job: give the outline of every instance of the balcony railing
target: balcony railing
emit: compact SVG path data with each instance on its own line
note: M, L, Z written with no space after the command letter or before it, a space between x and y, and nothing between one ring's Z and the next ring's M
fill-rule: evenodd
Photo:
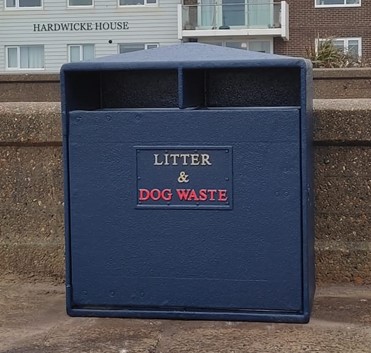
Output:
M235 0L223 1L223 3L205 4L200 0L200 3L196 5L179 5L179 25L182 32L182 38L186 33L183 31L197 31L201 31L220 30L255 30L263 35L267 35L277 33L281 35L284 30L288 29L288 6L285 1L279 2L254 3L244 0ZM266 30L265 32L260 30Z

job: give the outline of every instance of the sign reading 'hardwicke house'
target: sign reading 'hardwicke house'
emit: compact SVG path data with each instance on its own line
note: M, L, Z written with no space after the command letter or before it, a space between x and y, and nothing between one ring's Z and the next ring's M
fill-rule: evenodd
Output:
M129 29L129 23L126 21L112 21L110 22L72 22L50 23L37 23L33 24L33 32L50 32L73 31L120 31Z

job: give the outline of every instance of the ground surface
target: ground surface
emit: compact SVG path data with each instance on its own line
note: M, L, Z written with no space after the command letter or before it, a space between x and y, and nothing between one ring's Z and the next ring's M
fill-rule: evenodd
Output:
M325 286L317 289L314 313L310 323L306 325L228 322L148 320L87 318L70 318L65 313L64 286L47 283L28 283L12 280L1 280L0 285L0 353L57 353L61 352L92 353L135 353L139 352L156 353L175 353L179 352L196 353L223 353L318 352L335 353L339 352L364 353L371 353L371 287L359 286Z

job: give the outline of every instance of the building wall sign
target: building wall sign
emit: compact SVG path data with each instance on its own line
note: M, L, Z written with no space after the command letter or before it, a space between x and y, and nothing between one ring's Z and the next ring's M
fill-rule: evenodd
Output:
M126 21L109 21L105 22L72 22L50 23L37 23L33 24L33 32L54 32L71 31L75 32L88 31L120 31L129 29L129 23Z

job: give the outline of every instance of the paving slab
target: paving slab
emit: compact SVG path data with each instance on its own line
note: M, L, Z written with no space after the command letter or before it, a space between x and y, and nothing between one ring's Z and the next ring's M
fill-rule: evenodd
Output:
M56 353L61 352L96 353L180 353L184 352L221 353L320 352L338 353L336 352L371 353L371 287L350 285L342 286L324 286L317 289L314 311L310 324L288 324L214 321L145 320L139 319L83 318L71 318L66 315L64 287L62 284L21 282L17 280L5 279L0 282L0 353Z

